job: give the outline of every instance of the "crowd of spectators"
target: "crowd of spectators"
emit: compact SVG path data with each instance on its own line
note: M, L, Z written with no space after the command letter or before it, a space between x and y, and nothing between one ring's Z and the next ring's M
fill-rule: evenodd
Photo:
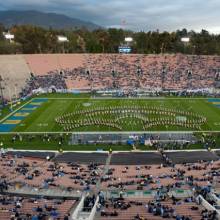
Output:
M57 189L55 188L70 190L83 190L87 191L95 188L96 184L99 179L102 172L103 165L95 163L90 163L87 165L74 162L64 163L59 163L54 161L50 161L45 158L40 158L22 157L16 155L0 154L0 189L1 191L10 185L11 186L15 186L19 185L21 187L26 186L31 187L35 187L38 189Z
M75 202L74 200L56 199L37 198L35 197L32 198L23 196L13 196L0 194L0 219L3 220L46 220L50 219L63 220L70 220L70 216L69 212L73 206Z
M194 197L189 197L184 200L178 200L174 197L169 198L169 192L177 190L191 190L197 195L202 195L210 204L215 205L208 199L207 195L212 187L217 186L220 182L220 165L219 161L199 161L196 163L190 163L176 164L162 151L163 163L159 165L138 165L140 166L130 165L123 166L117 165L110 165L104 174L104 165L93 163L87 165L74 162L65 163L53 161L45 159L13 156L9 154L2 153L0 157L0 192L1 194L11 188L24 187L33 187L39 189L49 189L51 190L61 188L69 191L78 190L87 192L96 191L97 184L100 180L100 189L104 191L113 190L119 191L119 198L113 198L105 201L102 196L99 208L101 217L107 217L113 219L120 219L122 210L133 210L132 214L135 220L142 219L141 215L149 214L155 216L159 216L163 218L176 218L176 220L188 220L195 219L179 211L178 207L186 203L191 205L186 207L187 210L197 211L198 216L203 216L203 220L214 220L216 216L215 212L202 211L196 205ZM72 207L74 201L62 201L65 205L56 206L57 201L53 200L49 208L43 203L42 205L41 199L37 199L32 202L24 197L8 197L11 199L5 199L6 197L2 195L1 200L0 209L4 209L11 216L30 215L25 219L30 219L34 216L33 220L44 219L43 216L47 216L55 215L67 219L68 210ZM155 192L154 199L134 200L128 200L123 198L123 193L130 190L145 191ZM83 211L90 212L95 203L95 195L85 198ZM29 203L33 205L30 209L33 211L22 211L17 206L18 203L24 204ZM143 209L141 214L136 212L134 207ZM58 211L63 206L69 207L69 209L64 211ZM10 207L5 206L5 201L10 201ZM177 208L172 208L172 205Z
M199 205L196 202L193 198L178 199L174 197L171 198L165 197L162 199L157 199L153 200L146 198L139 199L117 198L114 199L112 198L106 201L105 205L101 210L101 219L111 219L116 220L123 219L142 220L146 220L150 219L158 220L166 218L166 219L187 220L193 220L216 219L216 215L213 219L211 216L216 214L213 212L211 212L204 209ZM206 219L204 213L208 214L208 217Z
M129 189L138 190L142 190L157 189L161 187L166 187L167 192L171 189L180 188L188 189L189 187L208 186L220 181L219 162L204 162L181 164L174 164L169 159L165 159L165 164L158 165L144 166L119 166L111 165L106 175L101 178L102 185L109 188L116 189L131 190Z
M21 97L24 97L32 93L33 90L45 89L49 90L49 89L53 92L57 91L58 90L62 90L67 89L67 85L66 85L64 77L57 71L53 71L55 72L50 72L45 75L41 76L34 76L33 74L31 75L29 80L26 81L26 85L21 92Z
M165 90L177 91L196 90L204 90L219 87L220 56L192 56L179 54L173 55L130 55L108 54L92 54L90 55L85 55L83 63L80 63L78 67L70 68L70 62L74 62L74 60L68 60L66 69L64 66L59 70L54 70L49 72L45 72L39 75L33 73L22 93L23 95L28 94L33 90L40 88L45 89L64 90L68 89L91 90L100 90L117 89L130 91L134 91L134 89L150 89L154 91Z

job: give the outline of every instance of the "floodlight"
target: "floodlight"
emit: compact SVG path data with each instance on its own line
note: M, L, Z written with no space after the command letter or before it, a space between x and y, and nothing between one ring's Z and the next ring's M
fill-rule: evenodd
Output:
M125 40L125 42L132 42L133 40L133 38L131 37L126 37Z
M69 41L67 37L63 36L57 36L59 42L68 42Z
M181 41L185 43L187 43L191 40L190 39L189 37L185 37L181 38Z
M3 32L3 36L4 34L5 39L9 40L13 40L14 39L14 35L12 34Z

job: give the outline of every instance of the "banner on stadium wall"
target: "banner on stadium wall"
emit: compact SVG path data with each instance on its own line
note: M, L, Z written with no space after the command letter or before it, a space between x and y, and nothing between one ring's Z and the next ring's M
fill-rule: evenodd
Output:
M71 93L76 94L87 93L91 91L89 90L85 90L87 89L83 90L69 89L56 89L56 87L52 87L48 88L40 88L33 90L32 91L33 94L41 94L54 92L52 91L54 90L58 93Z
M179 92L200 93L219 94L220 92L220 90L219 89L209 88L198 89L190 90L175 90L165 91L160 88L153 88L149 90L149 88L144 88L146 89L142 89L132 90L134 91L141 95L141 93L155 94L157 92L161 92L165 93L174 92L178 93ZM88 93L92 91L89 89L58 89L54 86L50 86L52 87L44 88L40 88L32 90L31 95L34 94L41 94L54 92L54 91L58 93L71 93L75 94ZM126 90L121 89L115 90L111 90L105 89L107 90L102 89L104 90L97 90L96 93L98 94L102 94L104 95L124 93Z
M189 90L189 89L185 91L189 92L194 93L200 92L204 92L213 93L215 89L213 88L202 88L204 89L199 89Z

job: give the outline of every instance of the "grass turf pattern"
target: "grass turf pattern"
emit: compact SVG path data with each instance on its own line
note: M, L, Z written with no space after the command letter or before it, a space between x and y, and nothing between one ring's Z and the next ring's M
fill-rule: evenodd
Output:
M165 108L178 112L189 112L194 115L198 115L206 118L206 122L202 124L200 129L190 128L174 125L160 125L144 128L141 120L137 118L128 116L121 119L119 124L122 125L122 131L197 131L220 131L220 108L214 103L219 102L218 98L212 101L207 98L163 98L133 99L121 99L117 98L113 99L107 98L94 99L87 96L78 96L62 95L63 96L56 95L53 96L49 95L43 95L48 100L42 104L21 121L12 131L15 132L61 132L65 131L63 126L56 122L55 119L63 115L77 112L80 114L75 115L73 119L75 124L75 120L79 121L88 120L89 116L84 112L93 109L98 109L103 108L108 109L121 107L122 108L137 108L141 109L148 108L146 109L152 108L161 109ZM109 132L114 131L120 131L116 128L103 125L93 125L74 128L70 131L95 131L93 132L101 131L105 131ZM114 120L119 114L108 114L94 116L96 120ZM149 114L145 113L146 118L160 120L161 117L169 117L169 116ZM179 117L183 116L188 117L181 114L175 116Z

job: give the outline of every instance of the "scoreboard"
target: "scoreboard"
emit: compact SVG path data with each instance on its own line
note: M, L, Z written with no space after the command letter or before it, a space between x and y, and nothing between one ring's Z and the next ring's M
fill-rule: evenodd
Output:
M131 47L129 46L119 46L118 50L120 54L121 53L131 53L132 51Z

